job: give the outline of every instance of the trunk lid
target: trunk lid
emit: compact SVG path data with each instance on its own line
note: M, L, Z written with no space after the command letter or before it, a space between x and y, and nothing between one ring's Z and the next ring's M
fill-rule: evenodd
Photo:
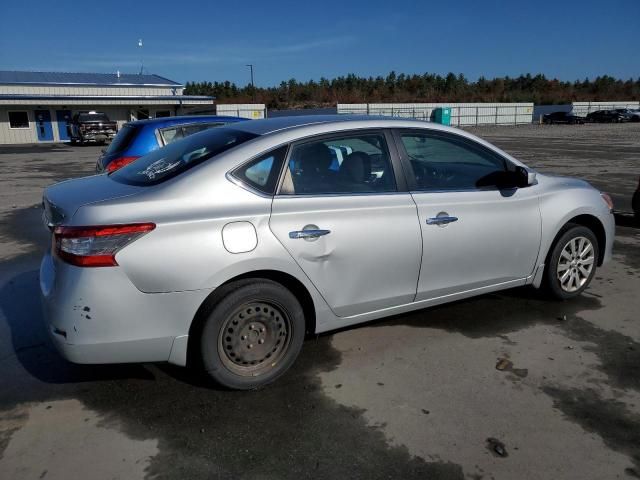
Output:
M50 186L45 189L43 196L43 220L48 227L60 225L68 225L71 219L78 209L85 205L132 195L141 192L143 188L116 182L103 174L64 181Z

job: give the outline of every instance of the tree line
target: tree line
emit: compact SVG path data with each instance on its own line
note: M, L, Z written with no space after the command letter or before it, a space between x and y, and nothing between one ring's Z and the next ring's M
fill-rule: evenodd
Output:
M219 102L252 103L254 98L257 103L264 103L271 109L328 107L340 103L415 102L533 102L537 104L562 104L574 101L640 100L640 79L621 80L608 75L571 82L548 78L541 74L533 76L529 74L513 77L479 78L472 82L462 74L449 73L445 76L429 73L408 75L391 71L387 76L363 77L352 74L331 79L323 78L301 82L292 78L273 87L258 87L254 89L249 85L240 87L233 82L186 82L184 94L214 96Z

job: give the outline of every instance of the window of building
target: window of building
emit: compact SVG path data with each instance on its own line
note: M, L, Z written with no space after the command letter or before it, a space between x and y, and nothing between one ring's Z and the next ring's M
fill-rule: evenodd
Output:
M156 118L160 118L169 117L171 116L171 112L168 110L164 110L160 111L156 111Z
M15 129L22 129L29 128L28 112L24 111L15 111L11 112L8 112L9 118L9 122L10 128Z

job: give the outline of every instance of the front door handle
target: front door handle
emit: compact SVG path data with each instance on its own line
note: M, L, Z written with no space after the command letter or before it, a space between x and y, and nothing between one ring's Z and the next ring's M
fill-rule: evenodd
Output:
M429 225L445 225L454 222L458 221L458 217L452 216L440 216L436 217L432 217L427 219L426 223Z
M326 235L332 232L330 230L318 229L306 229L308 230L293 231L289 232L289 238L294 239L311 239Z

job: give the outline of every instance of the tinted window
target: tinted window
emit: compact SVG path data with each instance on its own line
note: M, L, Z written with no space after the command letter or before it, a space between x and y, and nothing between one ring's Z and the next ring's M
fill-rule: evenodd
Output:
M173 128L168 128L161 131L165 144L168 144L180 139L183 138L183 132L182 127L175 127Z
M112 141L106 151L107 154L116 153L126 150L131 144L135 138L138 128L131 125L124 125L122 129L118 133Z
M183 126L183 132L184 136L188 136L202 131L206 129L207 128L205 124L193 124L195 125L191 125Z
M24 111L19 112L8 112L10 128L29 128L28 112Z
M176 176L187 170L212 158L219 154L257 137L255 134L224 128L220 128L194 135L155 151L120 169L110 175L115 180L127 184L143 186L158 184Z
M233 172L233 176L250 186L266 194L274 194L282 164L286 156L287 147L285 146L263 155L247 164L242 166Z
M78 117L78 121L81 122L109 122L109 119L106 114L102 113L91 114L85 113L87 114L79 114Z
M282 194L296 194L373 193L395 191L396 188L387 145L383 134L359 134L332 138L298 145L293 148L287 167Z
M503 158L473 141L452 135L412 133L401 134L402 143L412 166L417 190L455 190L494 187L504 180L504 175L507 169L507 163Z

